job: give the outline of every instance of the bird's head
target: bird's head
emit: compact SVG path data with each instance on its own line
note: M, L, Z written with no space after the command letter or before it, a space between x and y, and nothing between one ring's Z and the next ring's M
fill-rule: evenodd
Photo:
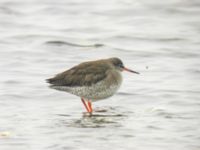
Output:
M139 74L139 72L134 71L125 67L122 61L118 58L111 58L109 59L111 63L117 70L122 71L127 71L133 73Z

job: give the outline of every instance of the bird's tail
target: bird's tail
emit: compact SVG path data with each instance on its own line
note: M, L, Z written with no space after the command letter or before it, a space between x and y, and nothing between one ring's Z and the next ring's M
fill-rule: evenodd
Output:
M52 84L53 84L54 80L53 78L48 78L50 79L46 79L46 82Z

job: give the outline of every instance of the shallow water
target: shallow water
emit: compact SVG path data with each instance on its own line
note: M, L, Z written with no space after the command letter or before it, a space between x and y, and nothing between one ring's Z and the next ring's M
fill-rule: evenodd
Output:
M0 84L0 150L23 150L32 149L44 150L48 149L53 150L79 149L90 150L114 149L121 150L144 150L148 149L159 150L200 150L200 145L200 70L200 21L199 17L200 11L200 2L196 0L185 1L181 0L158 1L154 0L113 0L109 1L103 0L99 1L79 0L75 1L71 0L26 0L13 1L9 0L0 0L0 69L1 73ZM135 75L127 73L123 73L124 79L123 84L118 93L114 96L106 100L94 103L94 109L106 110L102 112L96 112L90 117L85 114L85 110L78 97L62 92L49 89L44 80L83 61L110 57L114 56L121 58L127 66L141 73L141 75Z

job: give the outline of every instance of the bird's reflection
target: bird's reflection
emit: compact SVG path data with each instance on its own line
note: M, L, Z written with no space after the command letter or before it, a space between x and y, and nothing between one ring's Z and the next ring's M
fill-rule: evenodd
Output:
M65 122L67 126L71 127L82 128L97 128L113 126L117 127L121 126L121 120L123 120L126 116L124 112L120 112L112 108L108 108L101 111L97 110L97 111L94 110L93 114L85 113L83 113L82 117L77 119L78 118L71 119L73 120L67 120L69 121Z

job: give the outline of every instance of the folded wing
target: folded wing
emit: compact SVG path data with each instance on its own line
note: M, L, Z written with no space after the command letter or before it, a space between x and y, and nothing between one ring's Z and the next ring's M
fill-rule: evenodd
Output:
M105 78L106 78L107 72L109 68L109 66L104 65L101 63L94 64L87 62L85 63L79 64L79 65L72 68L66 71L56 75L54 78L47 79L47 82L51 84L53 86L68 86L72 87L77 86L90 86L100 81Z

